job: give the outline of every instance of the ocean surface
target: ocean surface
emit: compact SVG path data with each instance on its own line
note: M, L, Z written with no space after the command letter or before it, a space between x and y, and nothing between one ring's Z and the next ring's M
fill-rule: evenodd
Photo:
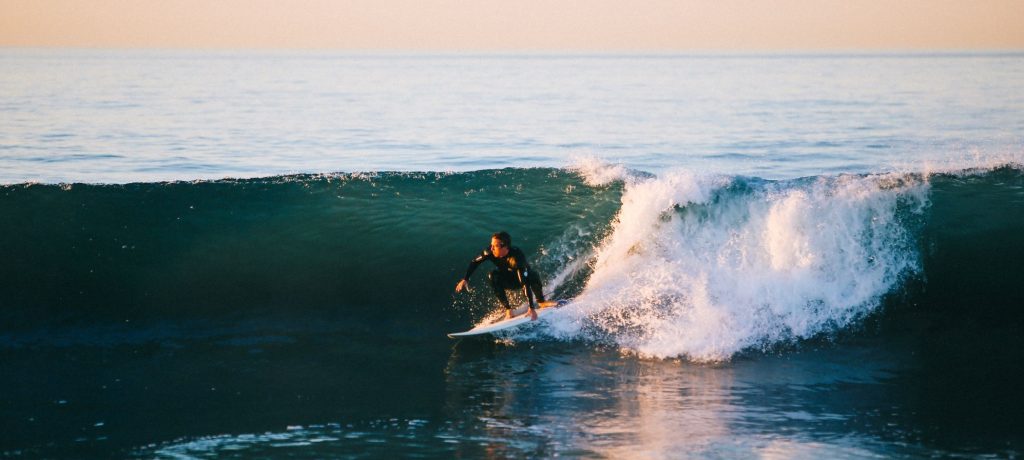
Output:
M1024 451L1024 53L958 53L798 55L390 55L299 52L89 51L2 49L0 64L0 458L1018 458ZM468 264L496 231L507 230L543 278L548 297L571 300L547 320L496 338L454 341L444 335L492 318L497 309L482 266L463 295L452 290Z

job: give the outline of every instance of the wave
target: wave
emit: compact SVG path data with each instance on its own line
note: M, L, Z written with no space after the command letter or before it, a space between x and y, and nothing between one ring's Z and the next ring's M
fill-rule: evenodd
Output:
M6 263L0 268L2 319L8 334L61 326L150 321L232 321L238 318L336 319L355 331L372 327L394 336L438 337L481 318L495 307L481 276L475 276L473 294L453 297L452 289L468 262L495 230L508 230L544 276L551 296L575 299L544 328L518 336L606 343L646 356L710 361L725 360L746 349L761 349L843 331L884 309L885 299L903 293L902 304L962 313L964 303L983 298L991 311L1009 310L1021 300L1016 288L1024 273L1015 263L1024 253L1024 175L1019 165L927 172L826 176L780 181L679 170L652 175L586 159L569 168L506 169L455 173L387 173L284 176L258 179L109 185L72 184L0 186L0 250Z
M545 244L572 230L582 235L610 221L618 204L615 188L587 188L575 173L554 169L507 169L464 173L383 173L286 176L258 179L107 185L83 184L23 184L0 187L0 250L5 263L0 266L0 302L4 323L15 330L56 323L68 324L151 319L182 319L255 315L300 316L334 314L385 324L406 314L435 315L452 304L451 290L468 262L487 242L489 235L500 227L517 236L516 243L531 253L546 251Z
M595 249L592 274L572 310L565 311L554 329L558 336L608 338L643 355L662 357L683 356L697 360L722 360L744 349L841 329L871 312L886 293L920 270L913 222L927 210L929 183L918 177L898 175L820 177L784 182L698 174L684 170L652 178L628 178L613 232Z

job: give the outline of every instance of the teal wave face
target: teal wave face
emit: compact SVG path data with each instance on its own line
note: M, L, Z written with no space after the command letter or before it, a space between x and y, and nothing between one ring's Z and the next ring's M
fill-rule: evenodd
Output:
M215 318L342 318L354 328L385 327L403 334L441 335L477 321L495 306L481 274L474 277L472 294L455 296L452 291L468 262L487 242L492 232L506 229L547 280L546 287L555 297L576 297L595 287L594 273L617 230L626 225L648 225L624 212L625 191L643 181L616 179L593 181L574 171L540 168L491 170L462 173L390 173L271 177L263 179L109 185L17 185L0 187L0 252L5 262L0 268L0 304L7 333L50 324L107 323L150 319L201 320ZM1024 271L1018 266L1024 251L1024 174L1017 168L928 176L927 209L922 213L896 209L892 216L910 257L919 259L919 270L901 302L956 314L1018 320ZM679 235L727 235L750 218L720 219L723 215L782 204L766 217L786 222L786 213L807 201L798 193L818 178L779 182L732 176L710 194L655 216L655 226L678 218L682 224L721 225ZM786 239L767 239L777 246L771 264L798 266L821 257ZM834 208L828 190L807 203ZM780 193L790 193L787 203L766 204L758 200L777 199ZM627 243L620 248L626 256L642 248ZM865 245L885 250L885 240ZM878 264L867 259L866 271Z
M952 320L967 318L992 324L1009 324L1024 325L1024 289L1024 267L1021 263L1024 258L1024 170L1012 167L1004 167L993 170L943 175L934 178L930 212L922 232L922 248L925 279L915 303L928 310L945 312Z
M9 325L59 321L103 321L153 317L191 317L243 312L276 312L300 315L306 311L363 313L378 317L437 314L451 305L451 292L467 261L486 245L493 231L508 230L522 249L540 260L544 245L559 238L569 227L590 229L608 224L617 209L617 187L587 187L576 174L554 169L507 169L454 174L432 173L390 173L276 177L267 179L109 185L19 185L0 188L0 236L0 251L6 261L0 269L0 301Z

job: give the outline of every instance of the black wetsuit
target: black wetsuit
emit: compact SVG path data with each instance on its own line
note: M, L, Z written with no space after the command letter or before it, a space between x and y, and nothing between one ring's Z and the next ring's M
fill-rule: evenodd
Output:
M489 248L485 248L482 253L470 262L464 278L467 282L478 266L486 260L490 260L497 268L489 274L490 283L499 302L507 309L511 309L505 289L518 289L528 285L527 294L529 304L533 305L535 295L537 303L545 301L539 275L530 268L525 256L521 250L515 247L510 247L505 257L499 257L492 253Z

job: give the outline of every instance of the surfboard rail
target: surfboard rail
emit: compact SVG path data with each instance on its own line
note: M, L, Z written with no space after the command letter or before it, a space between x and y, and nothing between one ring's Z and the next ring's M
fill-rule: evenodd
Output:
M479 324L469 330L461 332L454 332L446 335L450 338L458 338L484 335L514 328L522 325L531 322L527 306L524 305L513 310L513 317L485 324ZM539 303L537 311L538 320L550 312L563 306L569 302L565 300L552 300Z

